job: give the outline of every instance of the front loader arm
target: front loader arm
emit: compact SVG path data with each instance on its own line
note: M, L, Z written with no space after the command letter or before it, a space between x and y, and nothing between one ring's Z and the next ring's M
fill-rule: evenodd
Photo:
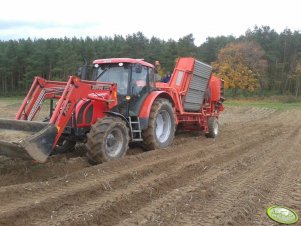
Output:
M55 125L57 129L57 134L55 140L53 144L53 149L58 141L67 124L71 117L76 105L80 100L84 98L88 98L96 96L104 96L107 98L93 98L94 100L106 102L108 106L108 109L110 109L116 105L117 105L117 88L116 84L108 83L102 83L93 81L89 81L81 80L77 77L71 76L61 97L58 102L56 107L50 120L50 123Z
M21 147L26 150L31 157L40 162L45 162L48 157L60 138L75 109L77 103L82 99L91 97L94 101L106 102L109 110L117 104L117 85L113 83L104 83L93 81L80 80L77 76L70 76L68 82L63 82L49 81L39 77L36 77L31 88L23 102L16 116L16 120L27 121L32 121L39 111L44 100L53 98L58 99L58 101L48 124L40 131L36 133L31 137L20 142Z

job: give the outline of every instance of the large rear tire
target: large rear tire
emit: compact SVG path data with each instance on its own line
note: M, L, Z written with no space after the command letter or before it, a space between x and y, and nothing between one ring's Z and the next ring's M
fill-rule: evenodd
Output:
M86 142L87 155L91 163L95 163L95 164L122 158L126 153L128 149L129 139L129 132L128 128L126 124L122 119L115 117L107 117L97 121L91 128L90 132L87 135L87 144Z
M165 148L169 146L173 142L175 131L175 121L173 109L170 102L165 99L158 99L154 101L151 110L149 120L148 128L142 132L143 140L143 147L148 150L152 150L156 149Z
M209 133L205 133L206 137L210 138L214 138L218 136L219 132L219 126L218 121L216 117L209 117L208 122L208 127Z

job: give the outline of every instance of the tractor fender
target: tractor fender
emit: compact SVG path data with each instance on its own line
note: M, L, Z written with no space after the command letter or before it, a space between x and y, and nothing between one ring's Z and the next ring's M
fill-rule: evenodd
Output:
M173 106L175 105L173 100L171 96L167 92L163 91L154 91L150 93L144 101L139 113L139 115L141 127L142 130L147 128L148 126L148 122L151 109L154 101L158 98L164 98L169 100Z
M107 115L115 116L120 118L124 121L125 121L128 127L130 128L129 123L129 122L125 116L117 112L106 111L103 113L109 114Z

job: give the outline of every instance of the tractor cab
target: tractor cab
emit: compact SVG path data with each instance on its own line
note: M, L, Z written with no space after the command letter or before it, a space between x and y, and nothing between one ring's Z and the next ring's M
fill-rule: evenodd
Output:
M118 104L113 110L126 116L137 116L143 103L143 102L148 95L154 88L154 66L141 60L132 59L126 58L117 58L113 59L107 59L95 60L93 63L93 80L103 82L116 83L117 85Z

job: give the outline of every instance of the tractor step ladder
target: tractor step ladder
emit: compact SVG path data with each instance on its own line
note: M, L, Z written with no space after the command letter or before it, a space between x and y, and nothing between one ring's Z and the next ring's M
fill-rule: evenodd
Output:
M141 131L140 122L139 117L135 116L131 116L127 119L129 119L129 123L131 131L131 137L132 141L143 141Z

